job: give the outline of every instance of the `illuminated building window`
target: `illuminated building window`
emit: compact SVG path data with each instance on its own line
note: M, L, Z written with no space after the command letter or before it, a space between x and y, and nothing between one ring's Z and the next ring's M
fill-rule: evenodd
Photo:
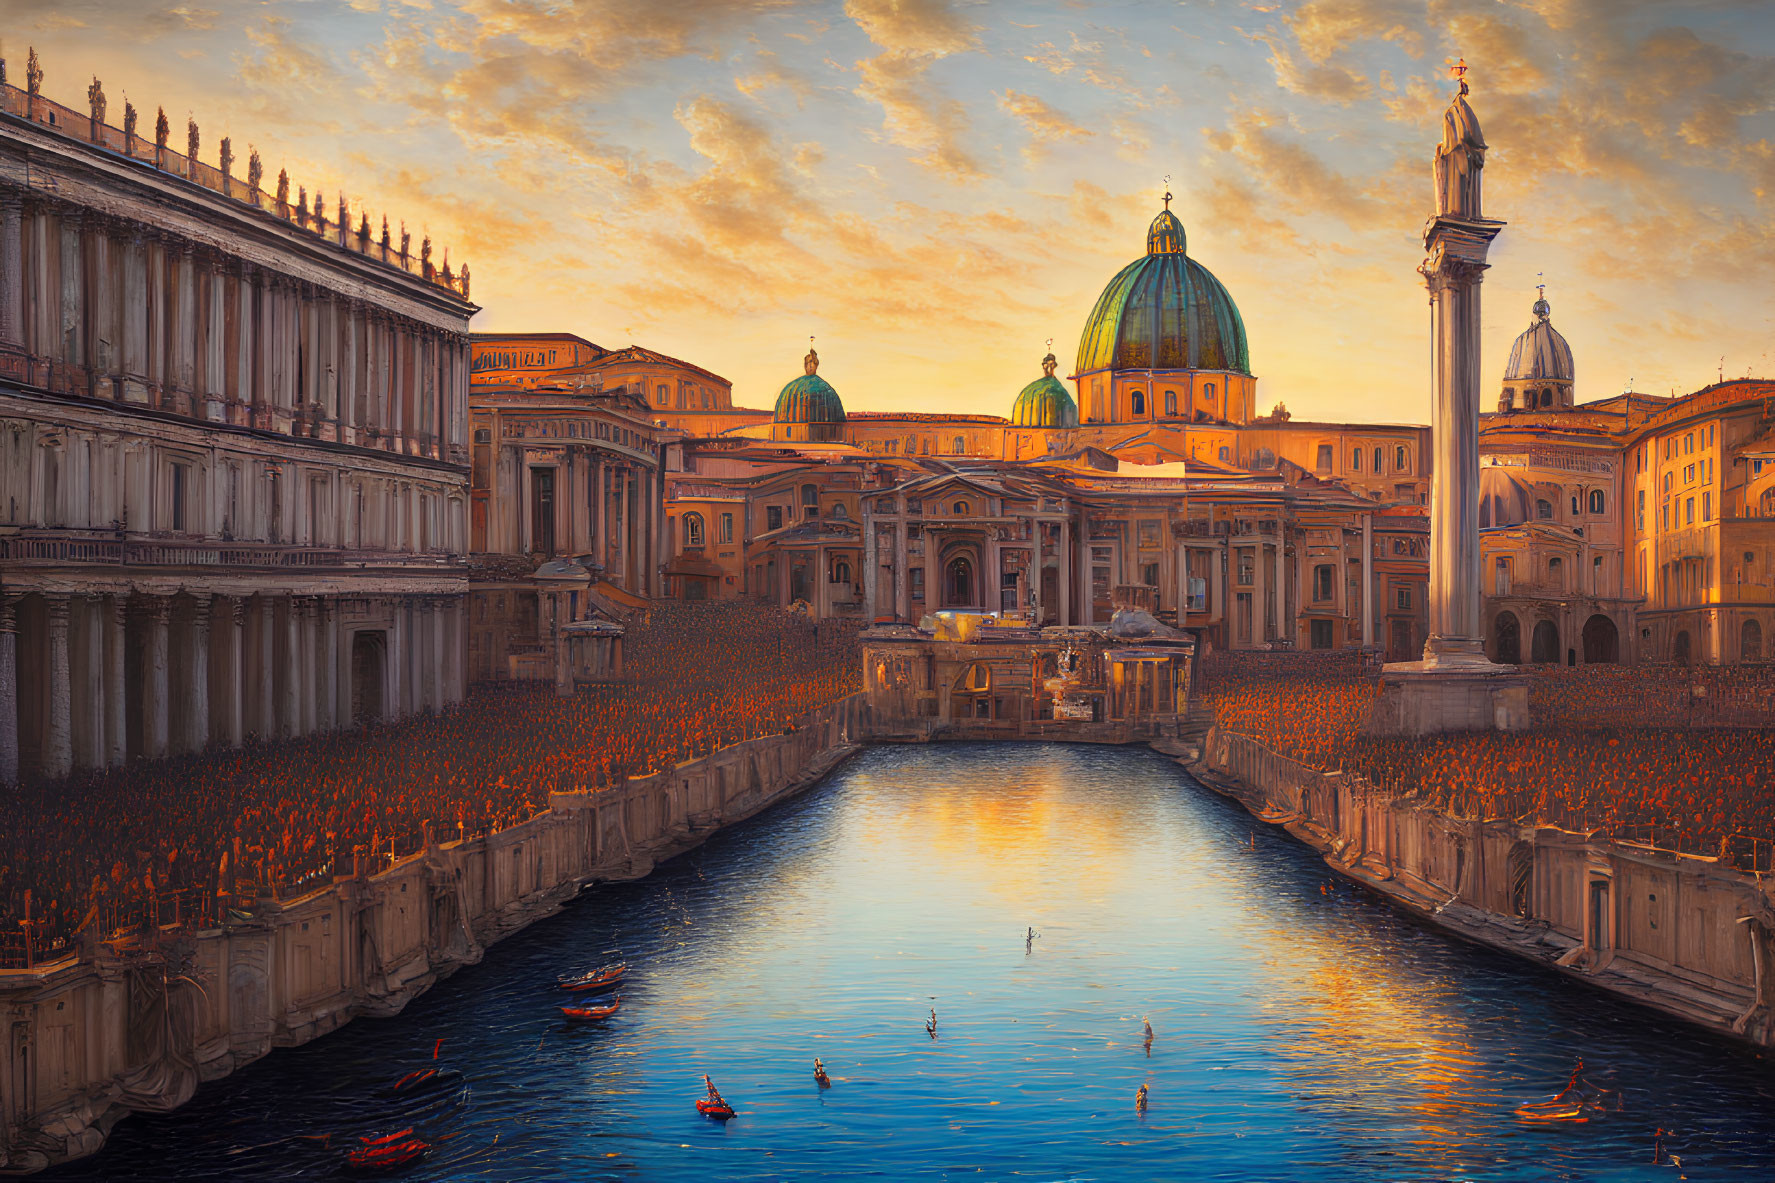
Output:
M1551 502L1544 499L1536 500L1536 518L1543 520L1552 519L1553 515L1553 508Z
M692 512L684 515L684 542L686 546L703 546L705 541L705 521L699 513Z
M1138 390L1132 391L1132 413L1136 416L1143 416L1146 412L1146 403L1144 391Z
M733 539L734 514L730 513L723 513L720 517L720 523L718 541L723 544L732 543Z
M1313 598L1315 602L1327 602L1332 600L1334 571L1332 565L1319 565L1314 568L1313 587Z
M1603 514L1605 506L1604 492L1600 490L1592 490L1589 495L1589 512L1593 514Z

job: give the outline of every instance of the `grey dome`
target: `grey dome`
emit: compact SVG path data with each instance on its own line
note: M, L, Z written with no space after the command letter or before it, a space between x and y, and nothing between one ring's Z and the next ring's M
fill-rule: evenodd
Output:
M1550 307L1544 298L1536 301L1533 310L1535 318L1528 329L1515 340L1504 377L1506 381L1543 379L1570 382L1574 379L1574 364L1570 347L1566 340L1550 323Z

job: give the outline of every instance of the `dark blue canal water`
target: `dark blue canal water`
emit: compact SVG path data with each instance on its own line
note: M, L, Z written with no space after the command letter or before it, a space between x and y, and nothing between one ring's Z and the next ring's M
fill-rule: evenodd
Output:
M335 1175L348 1137L414 1123L438 1144L434 1158L403 1176L415 1180L939 1179L1132 1180L1607 1180L1775 1178L1775 1094L1763 1059L1418 926L1331 879L1315 854L1255 823L1150 750L1042 745L880 748L866 753L813 792L716 838L640 883L599 888L385 1021L358 1020L336 1035L247 1067L172 1115L126 1120L101 1156L52 1176L146 1181L315 1178ZM634 967L619 1015L597 1030L562 1026L549 985L558 970L607 961L617 949ZM429 1058L435 1040L464 1083L411 1113L374 1094ZM1565 1087L1581 1056L1585 1122L1527 1123L1514 1110ZM740 1113L723 1127L693 1111L707 1071ZM1683 1166L1652 1162L1657 1130ZM830 1067L831 1090L815 1088L812 1057ZM1142 1083L1151 1099L1143 1117L1133 1103Z

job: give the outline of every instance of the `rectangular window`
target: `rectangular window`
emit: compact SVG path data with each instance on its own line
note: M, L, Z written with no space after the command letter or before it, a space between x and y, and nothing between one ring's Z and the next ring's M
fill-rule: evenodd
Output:
M1254 578L1254 564L1249 552L1241 552L1238 562L1238 584L1242 586L1249 586L1253 584Z
M1403 446L1397 446L1395 450L1395 457L1394 462L1395 472L1399 474L1407 473L1409 469L1407 448Z
M1317 446L1316 465L1316 471L1328 473L1333 469L1333 449L1331 444L1322 444Z
M767 531L774 531L782 528L783 518L782 507L773 505L766 508Z
M182 532L186 530L187 465L175 463L171 465L171 474L170 529L176 532Z
M1684 438L1684 455L1690 455L1694 453L1694 432L1688 432Z
M1712 521L1711 491L1704 491L1702 495L1702 522Z
M1692 524L1695 520L1695 500L1692 496L1685 500L1685 524Z
M720 523L718 539L720 543L733 543L734 514L730 513L722 513L720 519Z
M1511 586L1511 576L1509 560L1501 557L1495 560L1494 575L1494 595L1503 596L1510 594Z
M1353 449L1351 457L1351 472L1362 472L1363 451L1359 446L1358 448Z
M1139 548L1144 549L1155 549L1161 546L1161 523L1157 521L1144 520L1139 523Z
M1400 611L1411 611L1412 603L1411 588L1402 586L1396 589L1396 608Z
M909 568L909 577L910 597L916 599L924 599L924 570L922 566Z
M1319 565L1314 568L1313 587L1313 598L1315 602L1329 602L1332 598L1334 568L1330 565Z
M1141 578L1144 585L1156 588L1159 583L1159 565L1155 563L1142 564L1141 571Z

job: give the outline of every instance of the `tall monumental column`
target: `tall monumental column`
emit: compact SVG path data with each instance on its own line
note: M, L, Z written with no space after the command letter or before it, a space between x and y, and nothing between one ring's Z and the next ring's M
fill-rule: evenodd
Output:
M1388 664L1383 671L1383 696L1370 718L1369 729L1379 734L1416 735L1465 730L1514 730L1528 725L1526 680L1515 667L1494 665L1484 655L1478 522L1479 473L1477 436L1480 401L1480 287L1490 244L1506 223L1482 216L1481 184L1486 148L1477 118L1468 103L1464 63L1453 69L1460 85L1444 115L1442 139L1434 155L1435 212L1423 232L1427 257L1419 269L1425 280L1433 313L1431 544L1428 636L1420 662Z

